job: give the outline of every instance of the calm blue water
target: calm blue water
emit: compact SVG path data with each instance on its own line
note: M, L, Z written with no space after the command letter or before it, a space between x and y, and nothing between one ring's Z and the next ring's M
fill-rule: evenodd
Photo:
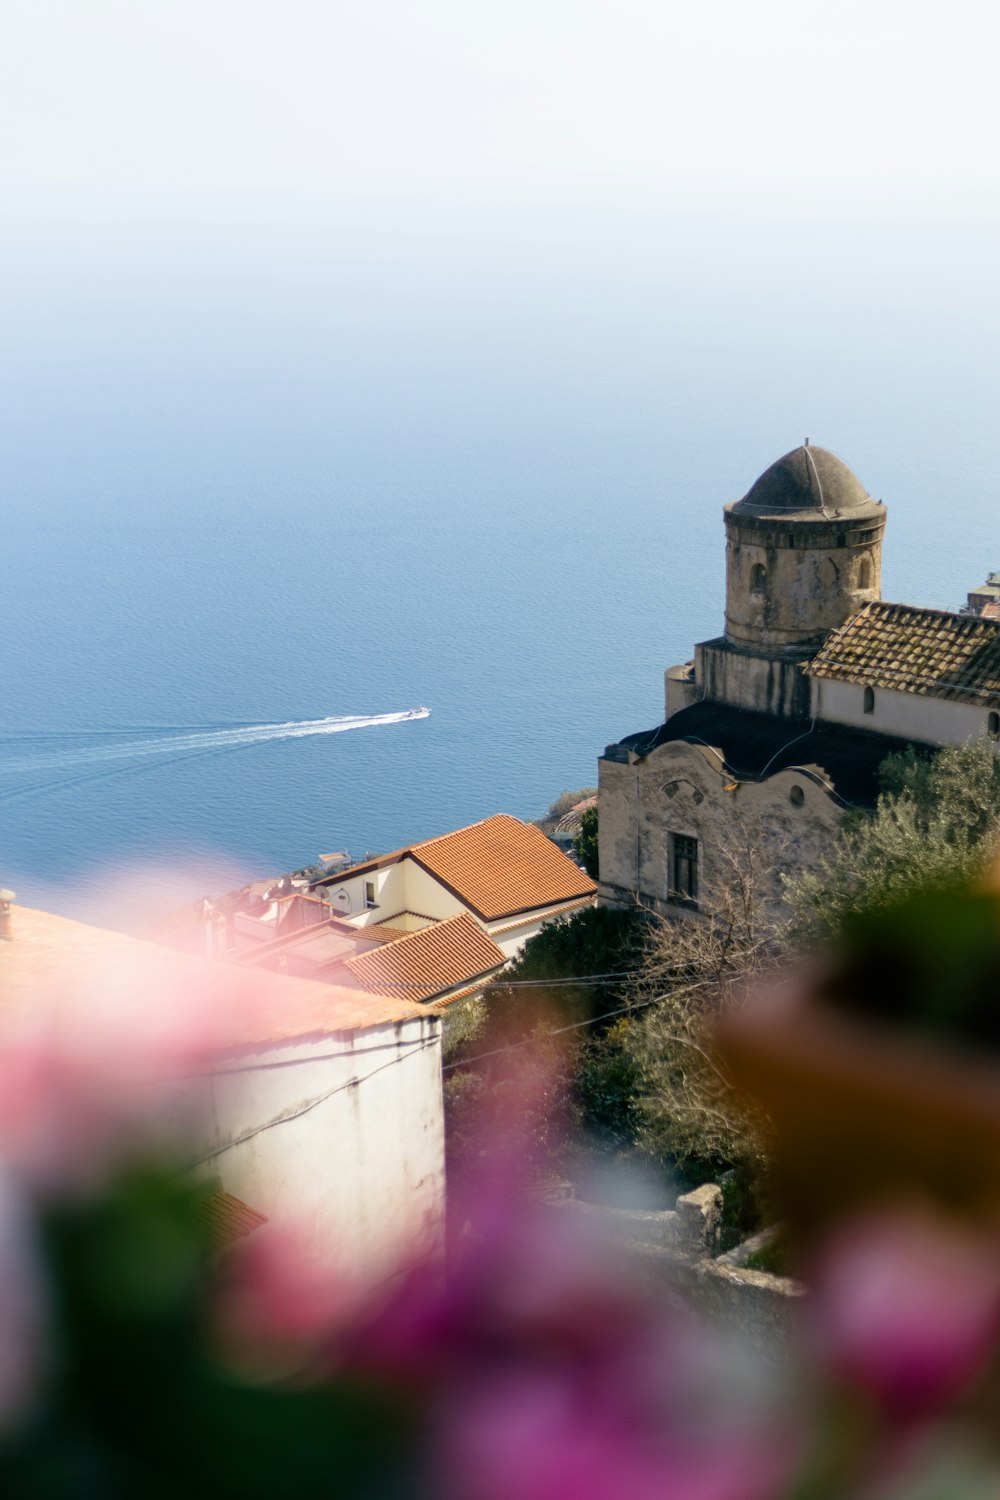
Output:
M104 225L85 226L70 246L48 225L29 225L0 256L0 310L8 333L0 378L4 519L0 572L0 879L33 903L81 915L136 862L170 865L178 898L235 873L268 873L312 861L320 851L388 848L500 811L536 817L559 790L594 781L603 744L660 718L663 668L722 627L722 506L804 435L838 452L889 506L885 596L954 607L1000 558L996 247L989 239L747 224L408 223L298 227L296 233L179 233L170 249L148 227L111 240ZM430 719L342 733L229 744L226 727L385 713L427 704ZM185 734L174 754L100 756L131 735Z

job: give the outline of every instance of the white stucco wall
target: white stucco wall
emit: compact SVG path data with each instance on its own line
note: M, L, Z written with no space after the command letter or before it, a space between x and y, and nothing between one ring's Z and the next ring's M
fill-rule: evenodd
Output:
M874 708L871 714L864 713L864 688L857 684L828 679L812 679L811 698L813 715L824 720L933 745L961 745L985 732L991 705L976 706L957 701L881 688L874 688ZM999 703L992 705L993 711L1000 711Z
M378 1280L403 1260L409 1263L440 1244L444 1202L444 1148L439 1017L427 1016L318 1038L238 1057L213 1080L216 1148L237 1141L208 1160L201 1170L219 1177L222 1187L268 1216L273 1225L294 1224L305 1233L315 1250L369 1280Z

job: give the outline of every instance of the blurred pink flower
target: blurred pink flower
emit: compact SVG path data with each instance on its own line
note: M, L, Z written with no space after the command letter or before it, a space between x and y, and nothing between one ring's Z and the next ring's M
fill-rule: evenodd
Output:
M212 1322L215 1341L224 1360L257 1378L277 1378L292 1374L319 1373L319 1364L328 1365L330 1340L338 1340L358 1310L354 1286L331 1264L317 1255L308 1237L289 1228L269 1225L231 1248L226 1254L215 1288Z
M780 1493L788 1476L790 1445L784 1440L774 1444L765 1429L753 1432L728 1427L721 1409L712 1424L680 1422L681 1413L661 1412L659 1422L650 1421L650 1412L623 1410L624 1401L595 1399L589 1383L568 1370L547 1371L524 1365L457 1394L441 1424L438 1451L441 1491L452 1500L624 1500L762 1500Z
M430 1268L408 1277L374 1314L353 1329L344 1350L348 1367L395 1382L425 1407L433 1492L450 1500L676 1500L764 1500L779 1492L798 1454L794 1415L780 1411L774 1391L756 1368L742 1384L729 1348L696 1323L661 1280L651 1284L628 1258L598 1237L588 1219L517 1194L508 1159L497 1174L486 1173L468 1210L468 1230L456 1250L446 1280Z
M90 1191L116 1163L137 1151L175 1150L193 1137L206 1115L212 1070L225 1047L236 1017L243 1021L253 1001L244 994L245 977L192 963L151 945L136 945L138 953L64 970L38 990L37 1003L5 1019L0 1045L0 1156L39 1190L72 1194Z
M904 1210L873 1215L841 1226L822 1248L812 1275L811 1323L819 1360L839 1376L873 1393L890 1415L898 1419L921 1417L941 1409L979 1376L996 1350L1000 1327L1000 1260L994 1240L926 1213Z

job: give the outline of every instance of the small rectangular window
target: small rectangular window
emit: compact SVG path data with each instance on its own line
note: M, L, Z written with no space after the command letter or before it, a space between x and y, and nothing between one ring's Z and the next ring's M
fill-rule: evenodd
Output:
M671 834L671 898L689 905L696 905L698 897L698 841L693 837Z
M375 883L372 881L365 881L365 902L366 908L375 908L377 905Z

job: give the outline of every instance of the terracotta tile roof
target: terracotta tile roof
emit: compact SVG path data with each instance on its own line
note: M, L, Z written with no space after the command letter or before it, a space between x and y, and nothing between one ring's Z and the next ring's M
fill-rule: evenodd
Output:
M583 813L591 807L596 807L598 803L597 795L583 799L572 806L555 824L554 832L575 833L579 831L581 827Z
M207 1228L210 1248L213 1253L218 1254L226 1250L239 1239L246 1237L269 1221L267 1216L260 1213L229 1193L220 1190L207 1197L201 1205L201 1212Z
M484 920L494 920L596 892L596 884L533 825L502 813L456 832L413 846L411 853L426 869L444 883Z
M57 1025L62 1014L79 1022L95 1004L126 1003L141 994L145 1006L169 1005L174 995L195 993L202 997L206 1011L221 1018L227 1043L235 1049L269 1047L311 1036L346 1032L426 1016L426 1011L402 992L362 993L346 986L281 975L198 957L150 942L18 905L12 909L12 940L0 943L0 1026L43 1015Z
M488 986L485 981L481 979L456 991L452 991L442 998L435 999L427 1002L427 1009L445 1013L451 1006L480 992Z
M317 882L326 887L357 876L368 869L382 868L405 858L413 858L444 884L484 921L495 920L577 897L597 894L594 882L534 826L509 815L499 814L451 833L405 847Z
M407 929L390 925L392 918L385 923L371 924L355 929L359 934L363 934L372 942L383 944L393 942L410 935Z
M506 962L505 956L476 920L466 912L346 961L345 966L365 988L373 988L384 994L397 992L415 1000L424 1000L496 970Z
M595 904L596 896L588 896L553 907L543 909L546 919L564 915ZM492 936L496 936L529 925L534 921L539 919L540 913L530 911L520 915L516 918L492 930Z
M870 604L834 632L804 670L810 675L981 705L1000 703L1000 622L938 610L878 602Z

